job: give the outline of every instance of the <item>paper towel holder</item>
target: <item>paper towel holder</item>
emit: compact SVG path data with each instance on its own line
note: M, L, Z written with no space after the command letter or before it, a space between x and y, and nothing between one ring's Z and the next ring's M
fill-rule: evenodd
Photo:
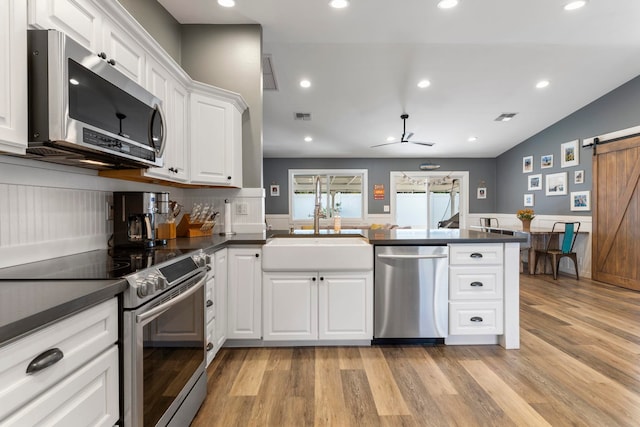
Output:
M237 234L235 233L237 232L232 231L231 226L231 205L229 199L225 199L224 204L224 211L225 215L224 220L224 231L219 233L221 234L219 235L224 235L228 236Z

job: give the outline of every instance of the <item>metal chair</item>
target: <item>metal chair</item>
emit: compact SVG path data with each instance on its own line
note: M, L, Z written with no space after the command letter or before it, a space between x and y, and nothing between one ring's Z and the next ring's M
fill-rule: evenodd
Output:
M554 279L556 279L560 261L564 257L568 257L573 261L576 272L576 279L579 280L577 256L576 252L572 252L580 226L580 222L555 222L552 228L552 234L561 228L559 227L564 227L564 234L559 248L550 248L553 239L549 239L547 246L544 250L539 249L535 251L535 267L534 272L537 272L537 269L539 257L544 256L543 271L546 264L546 261L550 256L553 275Z
M491 228L495 228L499 227L499 223L497 218L487 217L481 217L480 219L480 223L481 227Z

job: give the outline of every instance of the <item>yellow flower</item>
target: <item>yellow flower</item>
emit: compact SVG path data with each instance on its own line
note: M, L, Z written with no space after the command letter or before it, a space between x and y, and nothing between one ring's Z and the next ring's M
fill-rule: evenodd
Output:
M522 209L517 211L516 216L521 220L531 220L535 217L535 213L533 209Z

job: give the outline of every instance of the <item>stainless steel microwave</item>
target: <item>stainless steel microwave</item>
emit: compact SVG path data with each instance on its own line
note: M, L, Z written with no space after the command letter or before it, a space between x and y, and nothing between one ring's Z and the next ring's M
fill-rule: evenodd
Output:
M28 157L51 162L97 169L107 169L161 167L163 163L162 155L165 147L166 133L161 100L116 69L114 60L107 60L106 55L90 51L59 31L49 30L28 30L29 65L29 142L27 150Z

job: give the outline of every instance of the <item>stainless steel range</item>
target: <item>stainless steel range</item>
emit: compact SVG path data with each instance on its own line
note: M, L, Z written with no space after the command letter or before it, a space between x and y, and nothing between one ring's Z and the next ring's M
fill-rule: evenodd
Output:
M161 426L188 426L206 396L204 310L204 285L211 260L205 253L201 252L191 256L184 255L160 263L126 276L129 286L124 296L123 334L124 360L124 427Z

